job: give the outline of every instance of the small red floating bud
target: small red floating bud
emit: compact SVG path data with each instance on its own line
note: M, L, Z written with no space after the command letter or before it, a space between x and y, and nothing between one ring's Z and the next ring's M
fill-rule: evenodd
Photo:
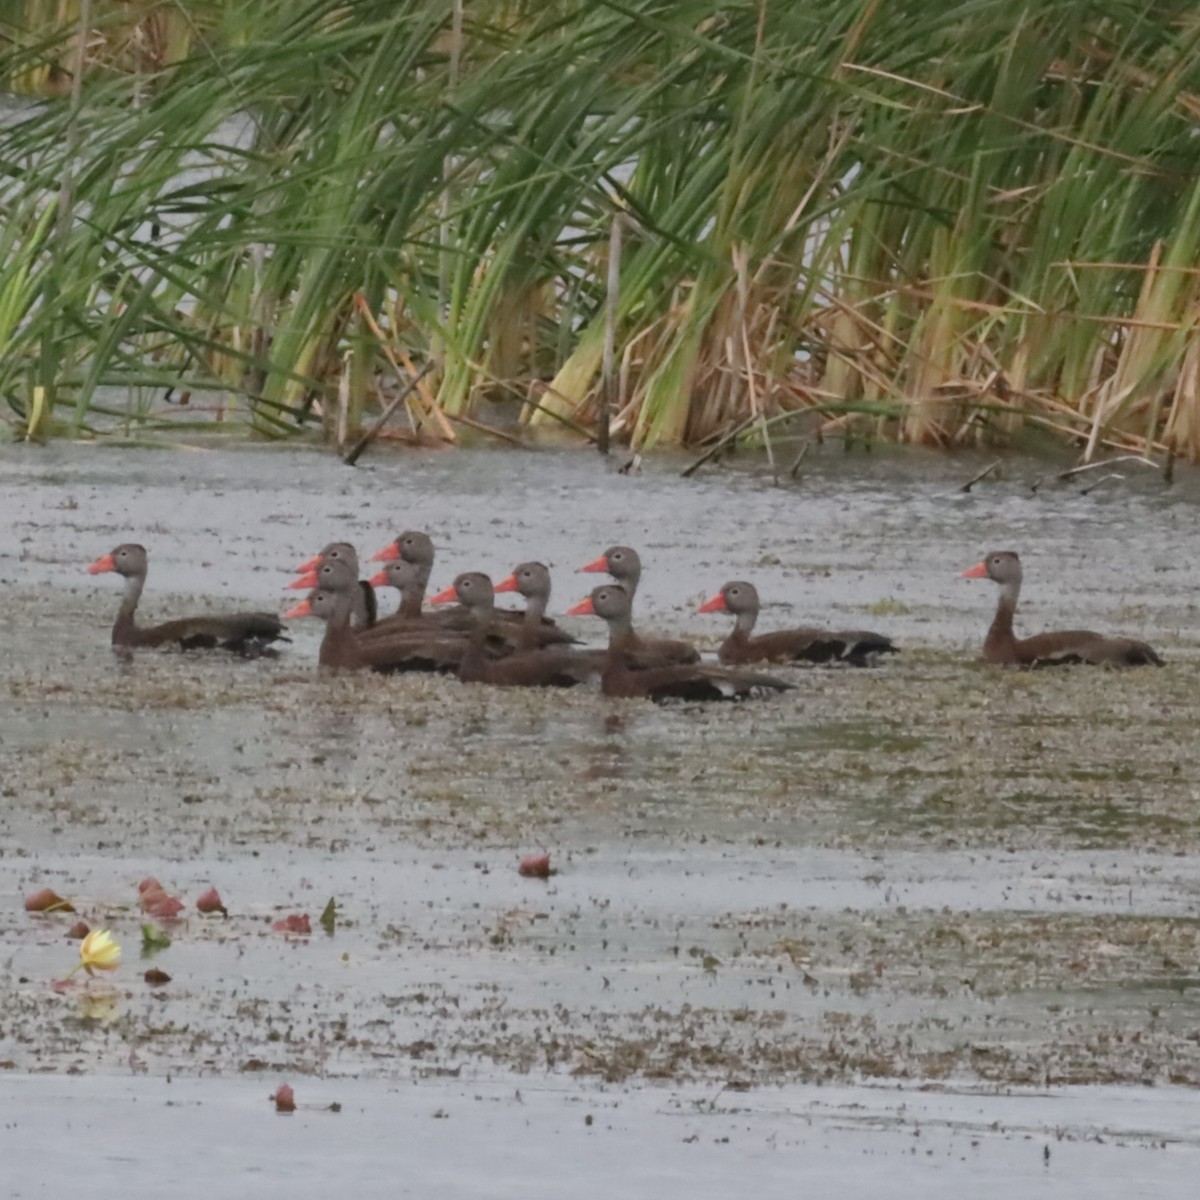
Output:
M149 915L161 920L176 918L184 909L184 903L177 897L168 896L164 893L147 893L143 898L143 910Z
M152 877L144 880L139 884L139 903L143 912L158 919L173 919L181 913L185 906L179 898L169 895L158 880Z
M285 919L273 922L273 930L289 934L311 935L311 925L309 916L305 914L291 914Z
M203 893L196 901L196 906L199 911L204 914L218 913L227 916L227 909L223 904L215 886Z
M527 856L521 860L518 869L520 876L546 879L556 872L551 869L549 852Z

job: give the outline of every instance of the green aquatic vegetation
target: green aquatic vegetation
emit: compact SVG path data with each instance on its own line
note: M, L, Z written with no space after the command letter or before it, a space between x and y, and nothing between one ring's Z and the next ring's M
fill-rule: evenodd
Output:
M888 616L907 615L912 611L910 606L895 598L890 596L881 598L863 607L863 611L873 616Z
M172 939L160 926L150 923L143 923L141 927L142 941L142 957L148 957L170 947Z
M1200 91L1200 37L1161 6L944 0L917 10L856 0L830 5L633 1L623 4L485 2L210 0L188 5L77 3L8 5L0 18L0 80L37 102L8 108L0 125L0 389L13 437L218 428L275 436L315 427L346 439L399 376L435 364L404 408L413 434L445 441L496 413L555 430L594 422L607 337L611 433L643 447L733 431L768 449L780 423L809 410L824 434L950 444L1011 437L1030 427L1082 442L1085 456L1106 444L1200 456L1200 356L1191 333L1200 310L1200 190L1194 122Z

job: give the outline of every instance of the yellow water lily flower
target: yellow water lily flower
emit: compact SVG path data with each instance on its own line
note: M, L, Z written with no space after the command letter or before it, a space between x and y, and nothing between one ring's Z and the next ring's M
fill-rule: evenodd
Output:
M113 970L120 964L121 948L108 930L93 930L84 937L79 948L80 964L89 975L93 975L95 970Z

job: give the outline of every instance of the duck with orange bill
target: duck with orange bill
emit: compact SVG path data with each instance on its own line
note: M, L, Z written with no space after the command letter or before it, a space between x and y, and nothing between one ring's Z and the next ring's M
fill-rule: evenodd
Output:
M988 579L997 584L1000 590L995 614L984 643L983 654L985 661L999 665L1015 665L1035 667L1076 664L1088 664L1118 667L1146 665L1163 666L1161 658L1145 641L1127 637L1112 637L1085 630L1052 631L1024 638L1015 637L1013 622L1023 579L1022 565L1015 551L991 551L977 564L962 572L962 579Z
M430 599L433 605L457 602L468 609L476 623L469 637L469 647L461 662L459 675L463 682L526 687L570 687L599 677L601 665L598 655L561 648L551 648L517 652L498 660L490 658L484 650L489 633L494 627L494 588L490 577L480 572L469 572L458 575L453 584Z
M627 698L644 697L659 701L674 699L696 701L735 700L765 696L791 689L794 685L776 677L751 671L695 663L639 668L632 664L628 650L632 630L629 596L620 584L610 584L593 589L591 595L567 611L569 615L595 615L605 620L610 631L601 682L604 695Z
M295 570L300 579L288 586L298 590L306 587L311 588L313 584L304 582L310 574L326 562L337 562L345 564L357 580L360 573L358 555L354 546L348 542L330 542L316 555L302 563ZM354 599L351 616L352 627L359 630L371 628L376 622L378 614L377 600L374 588L369 581L359 580L359 593Z
M631 616L625 643L625 651L628 661L639 667L694 663L700 662L700 654L692 644L680 639L643 637L634 629ZM634 597L641 578L642 565L639 554L630 547L618 545L609 548L594 560L578 569L583 573L607 573L621 585L631 612Z
M88 566L88 574L116 573L124 579L123 595L111 633L112 646L122 648L176 646L184 650L217 648L250 657L274 654L272 643L279 640L288 641L280 618L272 613L260 612L202 615L174 619L157 625L141 626L136 622L136 611L148 575L148 552L141 544L123 543Z
M745 581L730 581L699 608L698 613L728 612L735 617L735 626L719 649L718 656L723 664L807 662L824 663L840 662L855 666L872 666L880 654L897 652L897 648L888 637L867 631L837 631L805 627L780 630L757 635L752 634L761 608L755 585Z
M465 635L431 626L395 631L390 637L370 636L374 631L356 632L350 623L358 579L345 562L326 562L309 574L315 585L306 598L284 615L290 619L312 616L324 619L326 623L318 658L319 665L326 668L345 670L369 669L381 673L421 671L456 672L467 645Z

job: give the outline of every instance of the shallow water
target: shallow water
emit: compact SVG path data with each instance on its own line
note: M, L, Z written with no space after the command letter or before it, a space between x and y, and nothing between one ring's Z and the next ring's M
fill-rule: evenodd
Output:
M2 642L0 954L12 965L1 983L0 1068L45 1137L67 1119L86 1153L136 1108L174 1146L193 1117L216 1138L249 1115L270 1122L271 1154L227 1159L228 1177L256 1169L265 1188L305 1195L303 1127L382 1176L395 1162L365 1147L384 1121L421 1122L423 1177L462 1195L587 1192L601 1155L618 1150L627 1175L697 1173L728 1194L747 1173L780 1191L802 1162L815 1179L868 1180L911 1151L915 1126L938 1129L934 1156L913 1171L913 1191L974 1179L1117 1196L1126 1177L1177 1181L1196 1167L1177 1115L1200 1078L1200 751L1197 747L1196 481L1186 472L1172 489L1140 466L1086 497L1045 462L1014 460L967 496L956 490L983 462L918 455L809 455L800 481L779 487L754 466L680 481L669 458L624 478L582 452L473 452L375 457L357 471L297 448L155 452L61 446L0 450ZM534 556L553 565L560 613L597 580L570 572L616 540L643 551L640 623L717 644L727 622L693 612L727 578L752 578L768 602L763 625L824 621L886 631L904 651L878 671L796 670L797 690L771 702L705 709L473 688L445 679L317 678L318 629L294 624L295 643L275 662L150 653L119 664L107 646L117 587L81 571L119 540L143 540L152 552L145 619L203 606L276 606L294 565L328 540L349 536L368 554L407 526L429 528L439 547L438 587L464 568L503 573ZM1162 671L1002 673L974 662L995 596L956 574L997 547L1020 548L1026 569L1025 629L1052 623L1147 635L1169 661ZM127 947L113 994L100 982L59 995L48 984L72 965L71 917L25 915L22 895L52 885ZM136 883L151 874L189 901L214 883L231 909L228 920L185 916L153 963L173 977L164 987L143 984ZM277 1119L264 1099L282 1078L344 1111ZM442 1141L469 1137L505 1156L499 1175L440 1160ZM335 932L288 938L270 924L291 911L318 915L331 895L342 910ZM680 1116L731 1081L752 1089L683 1133ZM546 883L517 876L519 855L546 848L561 872ZM866 1085L941 1081L944 1112L908 1115L931 1094ZM154 1155L121 1151L121 1171L158 1179ZM1077 1153L1057 1148L1065 1111L1082 1111ZM592 1104L612 1112L607 1146L577 1111ZM33 1135L11 1147L32 1195ZM162 1179L189 1196L186 1153ZM1111 1122L1111 1161L1083 1143Z
M154 589L275 602L294 560L333 538L349 536L370 552L407 527L427 528L437 541L443 584L462 568L505 572L520 559L540 556L554 568L561 607L579 597L596 578L569 573L613 541L634 544L646 560L639 611L716 636L726 625L719 617L694 617L694 604L732 577L753 575L766 606L763 619L835 621L883 607L889 632L946 648L976 646L994 603L989 586L956 578L988 549L1006 546L1021 549L1028 580L1021 610L1030 628L1054 617L1107 627L1127 614L1169 646L1176 637L1195 644L1197 564L1189 553L1200 481L1187 471L1171 489L1137 464L1119 466L1125 480L1082 496L1079 481L1056 483L1054 463L1018 459L965 495L958 490L979 464L925 454L846 456L831 449L806 460L801 480L778 487L756 470L714 472L681 482L674 460L658 460L633 477L615 474L590 453L579 451L464 451L381 458L351 470L324 453L286 448L172 452L96 450L57 443L40 451L0 450L0 499L16 519L0 531L0 561L12 582L93 587L74 568L118 532L152 547Z
M746 1092L655 1087L597 1088L531 1078L503 1085L453 1080L402 1082L308 1080L296 1087L297 1112L281 1117L265 1101L267 1088L217 1078L123 1079L25 1077L0 1100L0 1148L13 1168L6 1176L12 1200L67 1191L79 1195L168 1195L184 1200L248 1193L266 1199L326 1194L331 1178L350 1184L357 1194L514 1200L527 1197L683 1196L719 1200L748 1193L772 1200L848 1188L855 1194L889 1197L972 1196L983 1200L1080 1195L1102 1200L1191 1195L1200 1161L1191 1092L1181 1090L1069 1089L996 1095L887 1088L775 1088ZM75 1155L81 1147L105 1147L81 1172ZM125 1151L132 1127L147 1152Z

